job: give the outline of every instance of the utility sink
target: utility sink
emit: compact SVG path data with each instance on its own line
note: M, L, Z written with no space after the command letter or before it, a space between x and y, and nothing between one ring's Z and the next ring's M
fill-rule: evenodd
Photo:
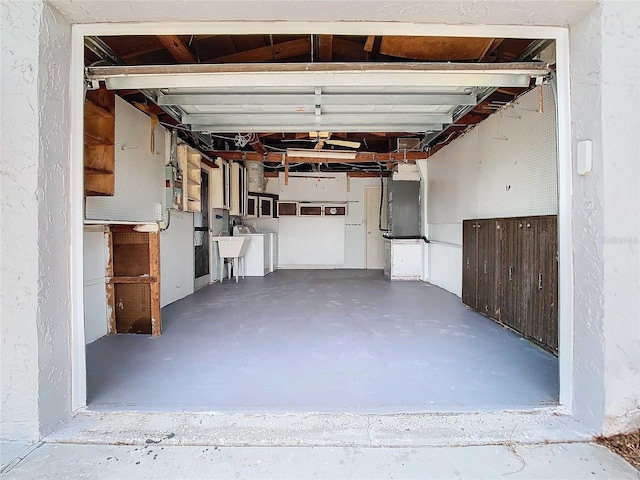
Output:
M249 245L247 237L239 236L216 236L211 238L218 243L218 253L220 258L238 258L244 256Z

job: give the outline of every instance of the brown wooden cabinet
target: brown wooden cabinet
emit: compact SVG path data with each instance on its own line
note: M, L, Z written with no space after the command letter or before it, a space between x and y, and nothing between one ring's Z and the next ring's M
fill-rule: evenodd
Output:
M110 308L110 333L136 333L161 335L160 284L159 232L136 231L133 226L111 226L109 231L110 243L109 281L107 285L107 297Z
M86 97L84 105L84 190L86 196L112 196L115 192L115 153L114 149L115 137L115 92L103 89L88 91Z
M557 305L557 216L538 216L495 219L467 220L463 221L463 268L462 295L463 303L506 325L553 352L557 351L558 334Z

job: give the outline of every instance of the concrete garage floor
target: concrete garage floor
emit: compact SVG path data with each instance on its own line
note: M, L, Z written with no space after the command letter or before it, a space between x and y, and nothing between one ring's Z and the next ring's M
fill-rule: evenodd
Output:
M378 270L281 270L262 278L246 278L238 284L226 281L212 285L163 309L163 336L156 338L139 335L107 336L87 346L88 398L91 410L184 411L208 411L246 413L323 412L395 413L400 412L451 412L508 409L556 404L558 392L558 362L552 355L462 305L458 297L424 282L388 282Z

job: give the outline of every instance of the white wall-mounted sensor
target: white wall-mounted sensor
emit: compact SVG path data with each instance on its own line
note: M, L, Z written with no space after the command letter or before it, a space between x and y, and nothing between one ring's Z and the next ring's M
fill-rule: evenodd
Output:
M577 143L577 151L576 170L579 175L585 175L592 170L592 140L584 140Z

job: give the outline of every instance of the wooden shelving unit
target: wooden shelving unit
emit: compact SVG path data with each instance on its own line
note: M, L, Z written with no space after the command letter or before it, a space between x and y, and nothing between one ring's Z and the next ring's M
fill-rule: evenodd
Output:
M109 329L111 334L120 333L149 334L156 336L161 335L160 282L159 232L136 232L133 226L110 226L109 234L110 256L107 289L107 298L110 309Z
M115 137L115 92L102 89L87 92L84 104L84 176L85 196L110 196L115 194L115 153L114 149Z
M201 154L187 145L182 144L178 146L178 159L180 168L183 174L183 210L193 212L201 212Z

